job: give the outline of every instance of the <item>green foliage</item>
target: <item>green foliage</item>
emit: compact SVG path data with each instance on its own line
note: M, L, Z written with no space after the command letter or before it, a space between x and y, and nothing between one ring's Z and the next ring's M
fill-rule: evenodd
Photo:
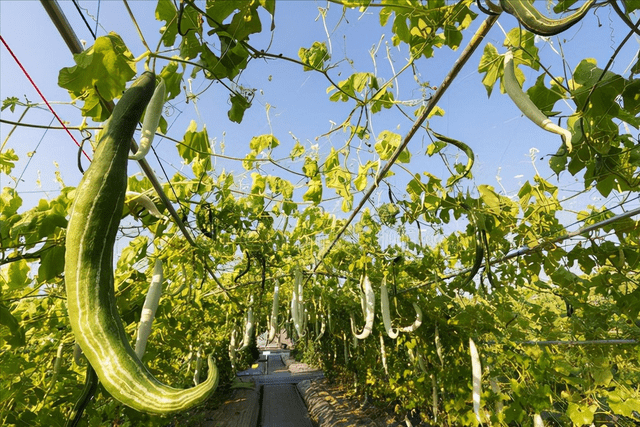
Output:
M4 173L4 174L10 176L11 172L15 166L15 162L19 160L18 156L15 153L15 149L8 149L5 151L0 153L0 172Z
M302 47L299 50L298 55L301 61L305 64L303 68L305 70L303 71L320 70L324 69L324 65L330 58L325 42L314 42L310 49Z
M82 109L83 115L102 122L109 116L109 112L105 107L104 103L120 97L125 88L127 82L137 73L133 56L124 43L120 36L114 33L110 33L106 36L98 37L93 46L74 56L76 66L61 69L58 78L58 85L68 90L72 98L84 101Z
M234 373L227 354L232 327L240 327L251 300L262 332L275 277L280 281L283 302L291 295L294 269L304 270L307 334L296 343L303 359L321 365L326 376L346 384L355 396L367 393L379 406L395 407L401 417L413 410L432 425L478 425L471 403L471 368L468 349L469 337L477 343L484 370L481 403L492 425L530 425L533 413L553 417L557 425L605 424L634 425L640 411L638 344L618 344L613 339L636 339L640 309L638 222L633 216L581 234L580 238L560 240L572 230L615 217L606 202L573 208L563 198L574 179L614 201L637 197L640 161L636 132L640 107L637 62L623 76L589 58L565 62L566 73L549 64L533 34L516 27L508 32L502 48L483 41L477 77L489 95L503 75L503 51L513 47L517 77L536 106L572 131L573 151L561 148L548 159L558 182L541 172L525 179L509 194L489 182L470 182L463 191L453 184L465 165L447 161L451 173L442 177L431 164L452 155L440 139L401 151L398 163L378 185L369 203L334 242L346 220L343 214L330 212L334 205L349 214L359 193L371 188L380 169L402 143L405 122L391 130L385 115L399 108L409 120L423 112L425 104L407 112L396 82L403 72L391 76L364 68L347 58L348 68L340 68L324 40L293 50L298 71L329 79L326 99L348 112L320 141L295 140L288 145L278 129L246 139L241 173L214 169L212 141L204 124L192 120L173 150L186 169L167 178L162 187L193 234L197 245L191 246L173 221L133 217L127 208L115 271L117 305L131 339L140 318L152 257L161 256L166 266L166 291L159 306L144 362L156 377L177 387L191 386L197 347L215 355L223 381L230 385ZM58 197L24 206L20 192L5 186L0 196L0 421L4 425L63 425L81 390L86 366L71 361L72 334L67 320L62 270L67 219L75 190L65 186ZM185 78L201 78L221 82L228 92L230 122L241 123L254 98L248 70L254 62L279 56L249 43L271 37L263 17L275 17L275 1L158 1L155 11L162 48L148 53L167 85L168 99L177 102L195 95L184 92ZM404 70L412 70L416 84L408 89L427 100L431 86L421 81L418 68L441 47L458 48L476 16L473 1L383 1L372 9L366 0L342 2L345 8L360 8L359 13L379 13L379 22L392 32L392 43L408 56ZM136 62L120 37L109 33L75 59L76 66L60 71L60 85L84 102L82 114L100 121L108 116L102 101L116 99L136 71ZM414 302L423 309L423 325L411 334L403 334L395 341L383 335L387 368L383 368L379 335L386 333L380 316L376 316L372 336L353 345L349 314L363 322L358 285L362 272L367 271L377 293L386 275L394 327L415 321ZM85 413L87 425L166 425L177 420L147 416L125 408L100 391ZM128 190L148 193L166 215L148 179L131 175ZM10 175L18 160L15 149L2 147L1 172ZM63 342L63 363L52 388L54 359L59 344ZM256 357L248 351L240 354L236 369L243 369ZM552 2L556 13L574 6L572 0ZM16 97L5 99L2 110L23 106ZM314 324L326 318L326 331L320 338ZM276 175L262 165L272 163L287 173ZM428 119L438 120L444 111L436 107ZM637 2L627 2L627 11L638 9ZM435 413L432 399L434 382L437 396ZM163 51L176 46L168 58Z

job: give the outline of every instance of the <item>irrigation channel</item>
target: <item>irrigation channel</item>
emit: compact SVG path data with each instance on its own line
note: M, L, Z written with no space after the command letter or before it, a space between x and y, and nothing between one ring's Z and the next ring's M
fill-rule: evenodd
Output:
M323 377L322 371L302 369L299 373L294 369L290 369L292 363L288 363L290 354L289 350L275 349L261 351L259 360L251 369L237 373L238 377L242 382L251 382L256 385L252 389L236 390L234 398L224 403L209 425L213 427L314 427L298 387L305 381L318 379Z

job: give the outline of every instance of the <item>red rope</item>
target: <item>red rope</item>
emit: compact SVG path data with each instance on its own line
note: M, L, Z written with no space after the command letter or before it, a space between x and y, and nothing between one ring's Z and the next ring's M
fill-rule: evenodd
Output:
M13 52L8 45L4 39L0 34L0 39L17 64L45 103L49 109L58 121L78 147L81 146L71 133L64 123L56 113L52 107L37 86L21 63ZM88 160L92 160L89 157L83 149L83 153Z

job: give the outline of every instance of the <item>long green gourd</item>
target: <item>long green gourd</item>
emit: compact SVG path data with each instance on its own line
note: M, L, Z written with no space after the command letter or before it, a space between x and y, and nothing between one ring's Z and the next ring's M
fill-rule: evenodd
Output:
M153 377L134 352L117 310L114 289L113 258L113 248L124 202L127 182L127 165L130 142L138 122L154 91L156 75L146 71L125 93L115 107L111 117L102 132L94 159L78 186L67 230L65 264L65 278L69 319L76 339L104 387L114 398L136 410L149 413L164 414L185 410L204 401L217 386L218 372L213 360L209 358L209 378L197 387L184 390L169 387Z
M304 329L304 318L303 279L302 272L300 269L296 269L294 275L294 280L292 296L291 307L292 320L294 324L294 326L299 338L303 337L306 333Z
M448 184L447 187L451 187L457 182L467 176L470 172L474 164L475 158L473 151L469 146L461 141L453 139L438 133L432 131L433 135L438 139L446 143L453 145L463 151L464 151L468 159L465 169L462 174L454 178L451 183Z
M76 402L72 411L67 420L65 427L74 427L78 426L80 422L85 409L95 394L97 390L99 382L95 370L87 363L85 382L83 389L80 396Z
M501 0L500 4L503 10L509 14L513 15L526 29L538 35L547 36L556 35L566 30L581 20L595 3L595 0L591 0L587 1L571 15L561 19L551 19L543 15L536 8L533 1L529 0Z
M269 331L267 343L272 342L275 338L275 336L277 331L278 323L279 299L279 283L276 281L274 288L272 310L269 323Z
M555 124L539 109L522 89L516 77L513 53L510 49L504 56L504 68L503 83L505 90L514 103L526 117L543 129L561 136L566 147L569 152L572 150L572 136L571 132Z

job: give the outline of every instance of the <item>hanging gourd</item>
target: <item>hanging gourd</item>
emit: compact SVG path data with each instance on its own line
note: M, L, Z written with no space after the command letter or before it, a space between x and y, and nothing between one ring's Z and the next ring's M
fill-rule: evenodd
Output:
M135 344L135 351L137 356L141 359L145 351L148 338L151 332L153 322L159 303L162 292L163 270L162 262L158 257L155 262L152 278L150 284L143 306Z
M294 326L299 338L302 338L305 334L304 324L305 320L305 313L303 299L303 278L301 269L296 269L294 275L293 294L292 292L291 309L292 319Z
M385 329L389 338L394 339L398 337L399 333L397 329L392 327L390 313L388 293L386 282L386 274L382 280L380 296L381 306L381 310Z
M472 392L473 408L476 418L479 423L482 423L480 412L481 394L482 394L481 385L481 373L482 371L480 359L476 346L472 338L469 338L469 346L472 368Z
M129 156L129 160L140 160L144 158L149 151L159 124L165 100L166 88L164 80L162 78L155 89L152 97L148 104L142 126L141 137L139 147L135 154Z
M209 356L209 378L198 386L184 390L176 389L160 383L144 366L132 347L117 309L114 288L113 259L113 249L126 194L128 153L135 128L154 91L155 85L155 74L146 71L123 95L116 105L110 118L101 132L93 161L77 187L66 234L65 279L69 320L77 342L108 393L116 399L136 410L149 413L164 414L186 410L204 401L215 390L218 380L217 369Z
M396 339L400 332L412 333L422 324L422 312L419 306L415 303L413 303L414 310L416 311L416 319L413 324L405 327L397 328L393 328L391 323L389 302L387 286L386 285L386 276L384 276L381 286L381 309L384 325L388 336L393 339Z
M386 352L383 335L381 333L379 336L380 341L381 353L381 357L383 366L385 373L385 375L389 376L388 369L386 356Z
M271 315L269 323L269 331L267 343L273 341L275 337L278 324L279 295L279 283L276 281L274 288L273 302Z
M543 129L561 136L568 152L572 151L572 136L571 132L555 124L533 103L527 94L522 89L516 77L513 52L509 49L504 56L504 66L503 85L506 92L520 111L534 123Z
M127 191L126 194L125 203L129 208L132 213L134 207L141 207L147 210L153 217L163 220L167 218L163 215L162 215L156 206L150 198L145 194L140 193L131 191Z
M237 358L236 357L236 336L237 332L234 324L231 334L229 346L229 356L232 369L233 370L235 371Z
M253 338L254 322L253 306L254 302L254 297L255 296L251 295L248 309L247 310L243 339L240 346L237 350L238 352L243 351L248 348Z
M439 359L442 367L444 367L443 350L439 334L439 332L437 324L436 323L435 330L435 340L436 352Z
M364 306L365 324L362 331L357 334L354 327L354 336L358 339L362 340L368 337L372 331L375 313L375 294L368 276L364 273L362 281L362 291L364 295Z

